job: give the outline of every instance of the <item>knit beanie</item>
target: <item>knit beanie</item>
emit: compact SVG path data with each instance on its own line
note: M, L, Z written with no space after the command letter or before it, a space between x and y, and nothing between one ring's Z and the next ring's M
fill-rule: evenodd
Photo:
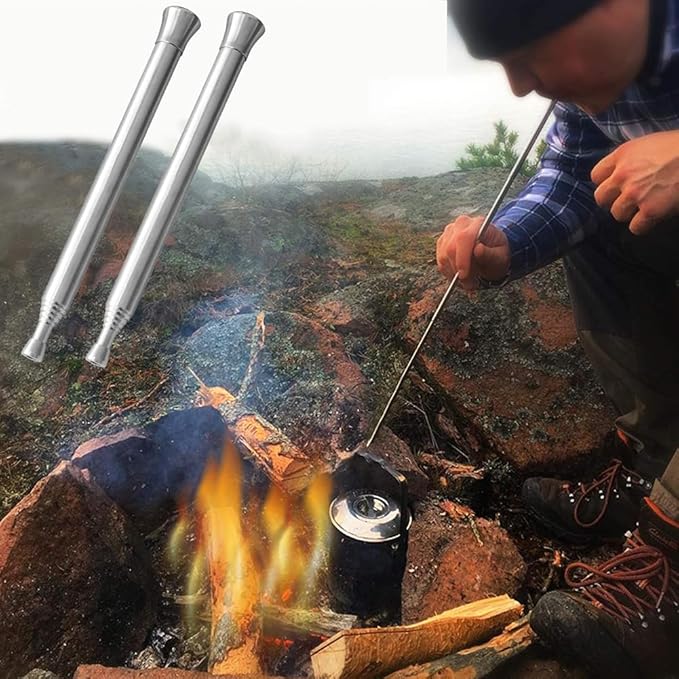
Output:
M494 58L526 45L567 25L594 7L601 0L448 0L449 11L472 56L483 59Z

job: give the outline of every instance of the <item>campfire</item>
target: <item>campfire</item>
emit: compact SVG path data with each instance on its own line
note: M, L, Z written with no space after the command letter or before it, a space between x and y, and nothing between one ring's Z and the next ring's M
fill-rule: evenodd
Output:
M43 658L45 665L72 670L74 659L146 667L171 667L173 652L159 652L157 646L186 648L195 634L209 637L192 667L219 676L361 679L434 676L441 669L456 667L487 671L530 646L533 639L526 622L502 630L519 619L523 607L507 595L491 596L446 610L437 604L433 613L401 626L402 582L413 515L408 507L407 480L376 452L359 449L341 460L331 472L314 471L307 457L269 422L242 408L227 390L201 387L201 395L212 403L167 418L174 422L167 435L152 431L163 447L148 444L139 430L90 442L40 482L0 525L0 536L10 548L7 562L19 575L24 565L37 563L42 570L30 573L37 583L66 578L63 588L50 590L56 608L65 606L64 595L83 599L59 628L50 621L36 621L34 611L46 610L39 596L34 605L28 578L20 577L8 602L23 597L26 607L6 609L14 625L9 643L18 648L35 624L51 634ZM153 518L139 512L137 487L149 498L156 496L154 534L164 545L163 552L181 573L182 593L173 595L161 577L165 600L173 598L184 622L157 619L158 581L136 528ZM176 458L171 431L182 431L199 417L206 431L195 433L195 445L204 449ZM60 556L56 566L21 555L29 543L14 540L24 533ZM73 627L87 633L87 656L81 652L84 637L74 639L67 661L53 651ZM166 521L164 483L185 491L171 525ZM74 676L78 679L108 676L100 666L81 665ZM89 627L78 628L84 605L92 609ZM71 542L85 519L85 533L76 549ZM128 649L140 649L150 630L151 645L130 657ZM161 468L164 480L153 489L148 485ZM16 652L13 666L24 671L26 661ZM92 557L98 565L94 572L85 568ZM199 475L189 468L201 459ZM79 548L88 551L88 559L78 558ZM181 459L181 475L171 469ZM470 524L469 511L460 526ZM185 482L196 478L189 492Z
M266 486L249 481L248 466L232 437L227 438L220 455L208 460L192 502L182 502L179 518L169 536L168 552L173 562L186 564L186 626L209 625L209 673L233 676L269 676L285 672L286 676L345 677L374 677L450 653L518 619L522 607L506 595L469 604L410 626L399 626L401 611L401 588L411 515L404 503L406 479L367 451L358 451L339 465L332 475L321 473L311 476L304 492L286 493L270 478ZM531 642L525 625L511 630L500 640L513 653ZM234 404L232 398L222 398L222 403ZM258 447L252 440L245 450ZM329 610L329 603L342 612Z
M193 550L187 580L188 601L199 600L206 585L209 590L209 612L189 607L187 624L195 624L195 617L209 617L211 628L210 670L214 673L257 673L262 671L259 649L263 643L262 630L264 611L282 607L290 609L306 609L316 604L318 582L328 530L328 506L330 499L330 481L327 475L315 475L302 497L291 497L271 483L263 498L243 477L243 464L236 446L230 439L225 445L221 457L208 461L192 507L184 506L169 541L169 554L177 562L187 545ZM196 540L187 543L184 539L189 532L195 532ZM275 640L285 646L287 640Z

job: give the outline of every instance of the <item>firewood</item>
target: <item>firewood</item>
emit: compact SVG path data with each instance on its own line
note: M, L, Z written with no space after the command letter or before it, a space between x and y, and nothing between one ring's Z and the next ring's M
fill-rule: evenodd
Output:
M257 676L261 671L257 650L258 638L258 632L255 624L251 624L245 629L226 612L220 616L213 630L210 646L210 655L208 661L209 670L211 674L251 674Z
M495 637L488 642L425 664L414 666L389 674L386 679L474 679L482 679L488 676L509 660L526 651L533 643L535 637L526 617L507 627L503 633Z
M260 416L234 402L220 404L219 409L225 421L227 430L234 438L236 445L243 456L257 464L274 483L287 493L297 494L306 489L314 474L314 467L310 458L273 425Z
M502 595L467 604L411 625L394 627L354 629L340 632L318 646L310 652L315 679L369 679L383 676L398 669L430 661L479 643L498 633L508 624L522 615L522 605L508 596Z
M315 472L312 461L304 452L293 444L280 430L260 416L246 408L236 397L223 387L208 387L190 367L189 370L199 384L199 389L195 401L196 405L209 405L219 410L224 420L229 435L233 437L240 453L253 462L281 489L290 494L301 493L307 487Z
M350 629L357 625L358 620L357 616L337 613L326 609L307 610L297 609L289 609L279 606L265 605L260 607L260 613L262 620L262 632L265 637L293 640L305 640L312 636L317 639L326 639L340 631Z

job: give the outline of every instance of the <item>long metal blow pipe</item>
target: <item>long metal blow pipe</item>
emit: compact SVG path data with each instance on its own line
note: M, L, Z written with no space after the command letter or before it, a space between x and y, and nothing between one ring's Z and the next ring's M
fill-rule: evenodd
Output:
M97 341L85 357L91 363L100 367L107 366L113 341L135 312L159 254L164 240L181 205L182 200L198 166L241 69L251 49L264 32L264 26L256 17L244 12L234 12L229 15L225 34L217 56L172 157L169 166L154 195L142 223L106 303L103 326Z
M182 53L190 39L201 26L197 16L185 8L171 6L164 10L161 27L153 50L108 150L91 187L43 294L38 322L33 335L23 348L22 355L36 362L43 361L49 336L54 328L68 311L118 198L122 187L160 101Z

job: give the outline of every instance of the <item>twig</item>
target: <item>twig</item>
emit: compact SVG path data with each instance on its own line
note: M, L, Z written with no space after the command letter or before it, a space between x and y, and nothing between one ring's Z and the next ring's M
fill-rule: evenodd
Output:
M470 456L466 453L458 446L454 444L450 443L449 446L452 450L460 455L468 461L466 462L471 462Z
M193 369L189 366L187 366L187 369L198 383L200 387L207 388L207 386L199 377Z
M424 409L419 407L407 399L404 398L405 403L409 405L422 414L424 418L429 432L431 443L435 450L438 450L438 445L434 434L427 414Z
M467 520L474 535L479 545L482 546L484 545L473 514L467 517Z
M253 378L256 361L264 345L266 328L265 323L265 315L263 311L257 314L255 327L253 330L253 335L249 363L238 393L236 397L238 401L242 402Z
M153 395L162 385L168 381L169 375L161 380L146 394L131 404L122 408L120 408L98 421L95 425L95 427L104 425L126 412L137 407Z

